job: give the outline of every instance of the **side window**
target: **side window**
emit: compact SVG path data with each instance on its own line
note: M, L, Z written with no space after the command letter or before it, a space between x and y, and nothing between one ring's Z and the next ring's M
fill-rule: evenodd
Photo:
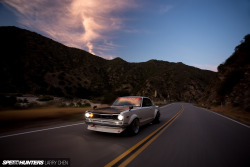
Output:
M152 103L150 99L146 98L143 99L142 107L145 107L152 106Z

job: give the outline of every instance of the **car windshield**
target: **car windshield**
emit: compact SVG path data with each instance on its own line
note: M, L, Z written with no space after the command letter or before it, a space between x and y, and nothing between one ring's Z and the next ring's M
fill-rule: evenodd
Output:
M117 98L115 102L114 102L112 106L129 106L140 107L141 105L142 98L138 97L119 97L121 98Z

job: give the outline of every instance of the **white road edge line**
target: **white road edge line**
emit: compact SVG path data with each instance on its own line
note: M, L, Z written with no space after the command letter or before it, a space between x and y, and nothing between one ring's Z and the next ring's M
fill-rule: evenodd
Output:
M202 109L210 112L217 115L232 121L239 124L248 128L250 128L250 126L247 125L232 119L228 117L223 115L210 110L204 108L198 107L196 108L201 108ZM195 105L195 107L196 107L196 106Z
M31 131L20 133L12 134L8 135L0 136L0 140L2 138L5 138L15 136L27 134L32 133L44 131L56 129L68 127L73 126L82 125L80 124L85 124L85 122L81 122L83 123L69 124L71 125L58 126L56 127L43 129Z

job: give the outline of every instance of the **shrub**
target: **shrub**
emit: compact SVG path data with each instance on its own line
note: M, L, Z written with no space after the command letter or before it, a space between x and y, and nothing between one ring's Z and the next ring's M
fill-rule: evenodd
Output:
M92 105L90 103L86 103L85 102L84 107L90 107Z
M77 102L76 106L79 107L83 106L82 105L81 102Z
M79 107L90 107L91 106L90 103L86 103L82 104L81 102L77 102L76 106Z
M238 70L234 70L236 71L233 71L226 75L226 77L224 81L222 81L222 82L217 91L218 91L219 95L222 95L223 96L227 94L231 93L231 92L233 88L244 76L244 71Z
M74 107L75 106L73 102L72 101L69 105L69 107Z
M47 95L43 95L39 97L38 100L39 101L47 101L54 100L54 97L52 96Z

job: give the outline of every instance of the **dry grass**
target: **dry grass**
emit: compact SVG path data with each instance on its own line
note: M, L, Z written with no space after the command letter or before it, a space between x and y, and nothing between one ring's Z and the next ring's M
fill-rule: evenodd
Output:
M30 128L55 124L72 121L77 121L84 120L84 116L83 115L86 110L90 109L90 107L86 108L64 108L52 107L49 107L45 108L28 109L18 110L12 110L0 111L0 126L1 124L0 132L6 132L8 131L21 129Z
M212 110L218 113L226 116L233 119L238 121L242 123L250 126L250 114L249 112L243 111L239 108L234 107L230 106L215 106L211 107L211 109Z
M55 107L51 108L49 107L47 108L39 108L33 109L15 110L11 110L1 111L0 114L0 121L12 121L25 120L44 119L54 119L71 115L84 113L87 110L91 108L61 108Z

